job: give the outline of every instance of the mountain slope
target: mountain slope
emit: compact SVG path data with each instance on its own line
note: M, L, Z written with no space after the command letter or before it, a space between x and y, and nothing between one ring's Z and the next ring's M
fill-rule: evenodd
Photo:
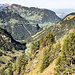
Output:
M71 29L75 28L75 13L72 13L68 15L63 19L59 22L54 25L50 26L51 25L47 26L46 26L42 28L33 34L28 38L27 37L27 41L30 41L39 39L40 36L44 36L47 31L51 31L54 32L55 36L56 36L56 40L60 39L58 38L64 38L62 37L67 35L65 34L68 34ZM28 39L32 38L31 39L31 40Z
M1 40L0 45L0 50L1 48L3 50L4 49L5 51L5 48L8 48L6 50L11 49L14 47L14 48L18 50L19 49L23 49L23 48L18 46L18 47L15 46L19 45L23 45L23 44L20 43L14 40L10 33L9 33L4 29L0 28L0 42ZM25 45L24 43L24 49L25 49ZM1 47L6 47L4 48L3 49ZM10 47L9 49L8 47L9 45ZM7 44L7 47L6 46ZM12 46L12 47L11 48L11 46Z
M57 72L59 71L60 74L59 75L62 73L60 72L60 67L62 72L63 70L66 71L66 74L65 75L68 74L68 71L70 72L69 69L71 70L75 66L75 58L74 57L75 56L73 52L74 52L74 47L75 45L74 44L75 44L75 42L74 43L75 39L74 38L75 38L74 36L75 36L75 33L74 32L75 32L75 31L74 31L73 33L69 33L72 34L71 36L69 35L70 37L67 36L67 38L70 38L67 40L65 39L63 42L65 42L66 43L66 46L65 45L64 43L61 42L55 42L55 38L54 38L55 37L54 34L49 32L47 34L41 38L40 38L40 40L37 41L37 40L34 39L36 41L32 42L32 44L31 44L32 47L30 47L32 51L31 52L27 57L29 58L26 60L27 61L27 63L25 62L24 58L21 55L18 60L16 61L16 63L14 63L15 66L12 66L12 70L11 70L15 75L19 75L19 74L25 74L25 75L53 75L54 71L55 71L55 67ZM60 36L62 37L62 36L64 36L64 34L67 35L71 29L75 27L75 13L72 13L68 15L61 21L54 26L55 29L52 29L53 32L55 30L55 32L58 32L55 35L57 34L57 37L56 37L58 39L60 38ZM45 32L45 29L46 31L49 31L48 28L50 29L50 28L52 28L53 26L47 26L45 28L41 28L41 30L39 30L40 32L39 33L36 32L37 34L33 35L33 37L35 37L35 35L40 35L41 32L42 34L44 35L46 32ZM66 59L64 59L63 58L58 60L58 62L57 62L57 59L60 57L61 58L61 56L60 55L62 55L63 52L64 56L63 57ZM69 58L70 57L71 59L73 59L72 63L73 62L72 64L74 64L73 66L70 66L71 65L71 62ZM59 69L56 68L56 62L58 63L58 67ZM43 31L41 31L43 29L45 33L43 34ZM66 67L66 65L72 68L68 68L68 67ZM73 55L73 58L71 58L71 55ZM73 71L70 74L75 73ZM67 59L65 58L66 56L68 57ZM65 61L66 60L67 63L64 63ZM70 40L70 42L68 43L69 40ZM70 53L70 56L69 56L69 53ZM67 70L64 70L64 68ZM67 42L64 41L66 40ZM64 30L62 30L64 28ZM58 35L59 33L60 35ZM69 47L68 49L67 47ZM65 49L66 47L67 49ZM71 52L73 53L71 54ZM65 55L66 53L67 55ZM69 60L69 62L67 62ZM69 63L68 65L67 63ZM63 45L63 48L62 45ZM62 60L62 63L61 60ZM62 32L62 31L64 31ZM36 37L38 37L36 36ZM38 39L36 38L36 39ZM71 42L71 41L73 41ZM65 48L64 47L65 46ZM73 47L71 48L71 47ZM68 50L66 51L66 50ZM62 52L62 51L64 51ZM21 61L21 60L23 60ZM63 61L64 60L64 62ZM17 64L17 63L19 63ZM59 64L59 63L61 63ZM66 64L64 65L64 64ZM8 70L9 71L9 69ZM41 72L43 72L41 73ZM69 29L70 28L70 29ZM51 30L50 30L51 31ZM65 31L66 31L66 32ZM74 33L74 34L73 33ZM73 36L74 35L74 36ZM32 37L32 36L31 37ZM63 44L64 44L64 45ZM67 45L68 44L68 45ZM65 50L64 49L65 49ZM26 59L26 58L25 58ZM73 58L74 58L74 59ZM27 61L28 60L28 61ZM69 65L70 64L70 65ZM60 65L61 65L61 66ZM63 66L62 65L63 65ZM64 66L64 67L63 67ZM67 68L67 69L66 68ZM56 75L57 75L57 74Z
M21 62L18 60L18 62L16 62L15 67L11 68L14 69L16 67L16 69L14 71L12 70L13 71L14 75L25 74L25 75L57 75L58 74L59 75L63 74L63 75L71 74L74 75L74 71L75 71L75 58L74 58L75 55L74 55L74 48L73 47L75 46L75 42L74 41L75 41L75 37L74 36L75 36L75 33L74 32L75 32L75 29L74 32L70 33L70 35L67 36L67 38L69 38L69 39L66 39L63 41L63 43L61 42L61 43L58 42L58 43L55 43L56 44L50 45L52 43L50 42L50 44L48 46L43 47L38 50L35 51L34 54L32 53L31 55L28 56L28 62L27 65L24 66L24 65L22 61ZM41 66L43 66L43 72L41 73ZM18 67L17 67L19 65L19 67L21 67L20 70L18 69ZM23 64L19 64L17 65L17 63L19 63L19 62ZM63 45L63 43L66 43L66 46L65 46L65 44ZM71 62L70 60L74 60ZM48 39L49 40L53 38ZM63 58L61 58L61 55ZM57 65L58 65L58 68L57 68ZM18 73L18 71L21 71ZM54 71L56 70L57 72ZM70 42L68 43L68 41ZM63 46L65 46L65 48ZM65 49L66 47L67 49ZM73 56L73 58L71 58ZM25 67L24 69L23 67ZM67 42L64 42L67 41ZM37 47L37 46L34 46ZM66 59L67 56L67 59ZM71 59L68 58L71 58ZM70 35L72 35L70 36ZM62 54L62 53L64 53ZM71 54L69 55L69 54ZM71 55L73 55L71 56ZM48 61L48 60L50 60ZM67 60L65 61L65 60ZM68 62L68 61L70 61ZM44 63L44 62L46 62ZM71 64L69 65L69 64ZM22 65L20 66L20 65ZM70 65L72 65L70 66ZM70 37L70 38L69 37ZM70 41L69 40L70 40ZM67 44L68 44L68 45ZM69 48L68 47L69 47ZM64 49L64 50L63 50ZM66 51L67 50L67 51ZM63 52L62 52L63 51ZM63 56L64 55L64 56ZM21 60L21 59L20 59ZM23 59L22 59L23 60ZM50 61L51 61L51 62ZM66 63L65 63L66 62ZM46 66L46 67L45 67ZM71 68L70 68L71 67ZM64 68L65 68L65 69ZM66 69L67 68L67 69ZM63 73L62 73L63 72Z
M54 75L54 71L55 65L56 60L55 60L43 71L44 72L39 75Z
M23 18L18 14L17 13L9 12L0 11L0 27L1 27L5 29L9 32L10 32L14 39L19 40L24 40L25 39L30 35L37 30L39 30L39 26L37 25L32 25L28 22L30 21L28 21Z
M42 73L40 73L40 69L42 64L42 59L43 59L43 53L46 48L44 48L40 50L39 53L36 55L36 57L34 58L34 60L30 61L30 63L27 64L31 64L28 66L30 68L31 71L27 74L26 75L53 75L54 72L54 68L55 68L55 62L56 62L56 60L53 61ZM34 66L31 66L35 64L35 68L33 69ZM39 61L36 63L37 60ZM34 61L34 60L36 60ZM35 63L33 64L33 63Z
M19 55L20 53L21 55L22 51L23 53L26 48L26 45L25 47L26 43L23 43L23 44L14 40L10 34L11 33L9 33L4 29L0 28L0 69L5 68L7 68L9 64L10 64L16 60L16 59Z
M8 11L13 12L18 13L18 14L32 23L35 23L40 25L40 26L44 25L43 26L55 23L60 21L61 19L55 14L56 13L52 11L47 9L41 9L33 7L27 8L29 7L25 7L17 4L12 4L12 5L7 7L4 9L3 10L3 11L7 11L10 12Z

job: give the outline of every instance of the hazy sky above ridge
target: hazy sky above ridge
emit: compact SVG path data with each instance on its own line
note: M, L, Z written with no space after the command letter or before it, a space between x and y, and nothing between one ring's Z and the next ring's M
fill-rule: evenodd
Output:
M64 9L71 8L75 8L75 0L0 0L0 4L6 4L4 3L13 4L19 4L23 6L32 7L45 8L49 9L52 8L56 9L57 8L63 8L61 9L66 8Z

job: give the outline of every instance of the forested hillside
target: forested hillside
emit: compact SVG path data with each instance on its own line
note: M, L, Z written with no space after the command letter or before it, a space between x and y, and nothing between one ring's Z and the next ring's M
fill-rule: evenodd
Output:
M73 32L68 35L64 41L62 46L61 53L57 58L56 63L55 71L54 75L58 75L63 74L63 75L72 74L75 72L75 30L73 30Z
M13 12L8 12L0 11L0 27L4 28L5 29L10 33L11 33L11 34L15 40L24 40L34 32L37 30L39 30L39 28L40 28L38 24L33 24L35 25L30 24L29 21L28 21L22 17L18 14Z
M14 40L12 36L9 34L11 33L9 33L4 29L0 28L0 70L3 68L7 68L9 64L10 64L16 60L16 59L19 55L20 53L21 55L22 51L23 53L26 48L26 43L23 43L23 44Z

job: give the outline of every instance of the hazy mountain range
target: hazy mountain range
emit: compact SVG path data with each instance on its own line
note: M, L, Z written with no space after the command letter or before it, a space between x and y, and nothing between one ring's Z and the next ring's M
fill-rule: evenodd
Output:
M63 19L66 15L70 13L75 12L75 9L70 9L72 8L68 9L52 9L54 12L55 10L55 12L59 17Z
M0 10L10 5L8 4L0 4Z

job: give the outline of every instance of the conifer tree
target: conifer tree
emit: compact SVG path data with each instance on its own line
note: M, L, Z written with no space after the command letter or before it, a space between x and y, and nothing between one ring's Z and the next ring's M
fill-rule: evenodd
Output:
M49 66L49 64L54 60L55 52L56 54L54 47L53 48L53 43L55 43L55 38L53 33L49 32L47 32L44 38L45 46L47 46L47 47L43 54L42 66L41 67L41 71L42 73L44 69Z
M13 65L9 65L8 71L8 75L13 75L12 66Z
M6 69L2 68L0 75L5 75L5 70Z
M25 71L25 70L26 66L25 68L26 64L27 66L28 60L23 53L18 59L16 67L17 73L18 74L19 74L23 71Z
M40 48L43 48L45 46L44 37L45 36L41 36L39 42L40 40Z
M51 32L47 32L45 35L44 39L46 47L47 46L51 44L55 43L55 37L53 33Z
M37 50L40 48L40 44L39 41L33 41L31 44L31 52L32 54Z

